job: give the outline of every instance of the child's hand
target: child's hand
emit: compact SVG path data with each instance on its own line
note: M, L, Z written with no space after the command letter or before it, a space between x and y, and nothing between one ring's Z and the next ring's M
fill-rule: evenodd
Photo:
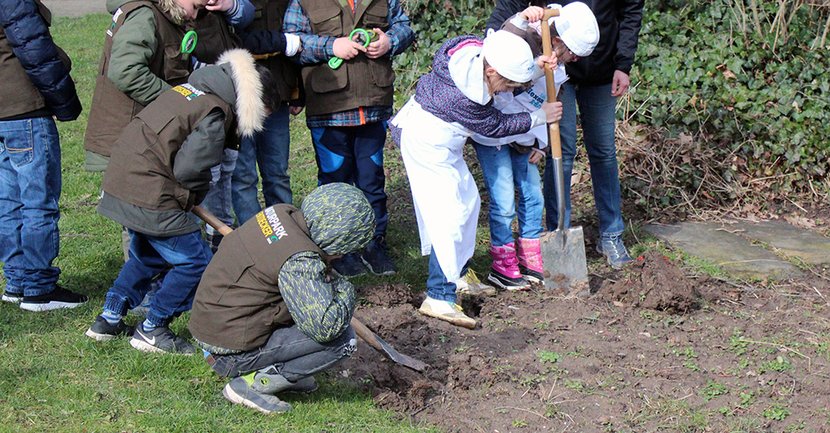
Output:
M544 9L540 7L536 6L531 6L526 9L519 14L527 21L530 22L536 22L542 20L544 15Z
M546 156L546 151L539 149L535 147L531 147L531 154L528 159L528 162L533 164L538 165L543 162Z
M562 102L557 101L557 102L550 103L546 102L542 104L541 109L545 112L548 124L549 123L557 122L561 119L563 110L562 106Z
M234 4L234 0L208 0L205 5L205 8L210 11L221 11L223 12L229 10Z
M540 56L535 59L536 64L540 69L544 69L546 67L551 70L555 70L558 66L558 60L555 52L552 52L550 56L543 56L545 55Z
M379 58L387 53L391 48L391 42L388 36L382 30L378 28L373 29L378 38L374 41L370 43L366 52L367 57L371 59Z
M334 55L345 60L349 60L357 56L361 52L366 52L366 48L360 43L354 41L347 37L341 37L335 39L333 46Z

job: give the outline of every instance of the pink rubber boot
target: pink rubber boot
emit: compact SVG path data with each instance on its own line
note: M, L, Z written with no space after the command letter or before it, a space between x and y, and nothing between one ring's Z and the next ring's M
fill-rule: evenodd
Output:
M530 287L528 282L522 275L519 269L516 253L514 246L509 244L502 246L491 246L490 253L493 260L491 271L488 276L488 281L506 290L526 290Z
M535 239L519 238L517 243L518 251L518 257L519 269L522 275L529 281L535 283L542 283L544 276L544 270L540 239Z

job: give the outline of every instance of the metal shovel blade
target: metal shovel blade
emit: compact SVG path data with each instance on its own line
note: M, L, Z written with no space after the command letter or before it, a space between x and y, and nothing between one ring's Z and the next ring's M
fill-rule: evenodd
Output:
M554 171L554 183L557 203L558 219L558 228L542 236L541 245L545 271L545 289L563 289L569 294L584 297L589 293L588 286L587 264L583 231L581 227L564 228L565 216L565 188L563 164L561 154L552 158L552 164ZM558 130L554 142L554 146L559 147ZM550 136L554 139L552 131Z
M569 293L583 295L588 288L588 277L584 238L582 226L559 230L554 230L543 235L541 239L541 246L545 272L544 284L546 289L564 289Z
M368 344L389 359L394 362L419 372L424 371L428 366L426 363L399 352L373 332L360 321L356 317L352 317L351 324L356 334Z

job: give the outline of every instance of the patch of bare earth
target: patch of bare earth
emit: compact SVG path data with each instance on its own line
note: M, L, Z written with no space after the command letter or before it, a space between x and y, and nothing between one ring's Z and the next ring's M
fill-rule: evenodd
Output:
M371 392L377 404L417 423L431 424L449 432L530 432L553 431L591 432L696 431L797 431L830 432L830 287L824 279L790 282L776 286L757 287L691 276L660 255L649 254L622 271L592 277L591 286L598 292L586 299L568 298L537 288L527 293L501 293L494 298L464 300L466 310L476 312L481 325L475 330L463 329L417 314L420 297L401 284L363 288L357 316L401 352L428 362L432 367L422 374L391 363L364 343L353 357L336 369L337 375Z

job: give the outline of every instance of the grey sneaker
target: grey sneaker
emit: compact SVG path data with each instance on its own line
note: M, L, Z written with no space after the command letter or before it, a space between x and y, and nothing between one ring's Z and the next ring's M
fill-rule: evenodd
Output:
M254 372L253 380L251 385L254 390L260 393L273 395L282 392L310 393L316 390L318 386L313 376L306 377L295 382L291 382L274 370L271 372L265 372L261 370Z
M143 330L143 327L139 324L135 329L130 343L132 347L144 352L169 353L175 354L190 355L195 354L195 349L189 342L173 333L168 327L158 327L153 330L148 332Z
M266 414L279 413L289 412L292 408L290 404L281 400L276 396L259 392L253 389L255 371L246 375L234 378L223 388L223 396L232 403L243 405L254 409Z
M100 315L98 315L93 323L85 333L85 335L97 341L108 341L114 339L119 336L123 335L127 336L132 335L133 328L127 325L121 320L117 323L113 325L108 322Z
M597 244L597 251L605 256L609 265L615 269L621 269L626 264L632 261L632 259L627 251L625 246L622 240L622 236L614 236L612 237L602 237Z

